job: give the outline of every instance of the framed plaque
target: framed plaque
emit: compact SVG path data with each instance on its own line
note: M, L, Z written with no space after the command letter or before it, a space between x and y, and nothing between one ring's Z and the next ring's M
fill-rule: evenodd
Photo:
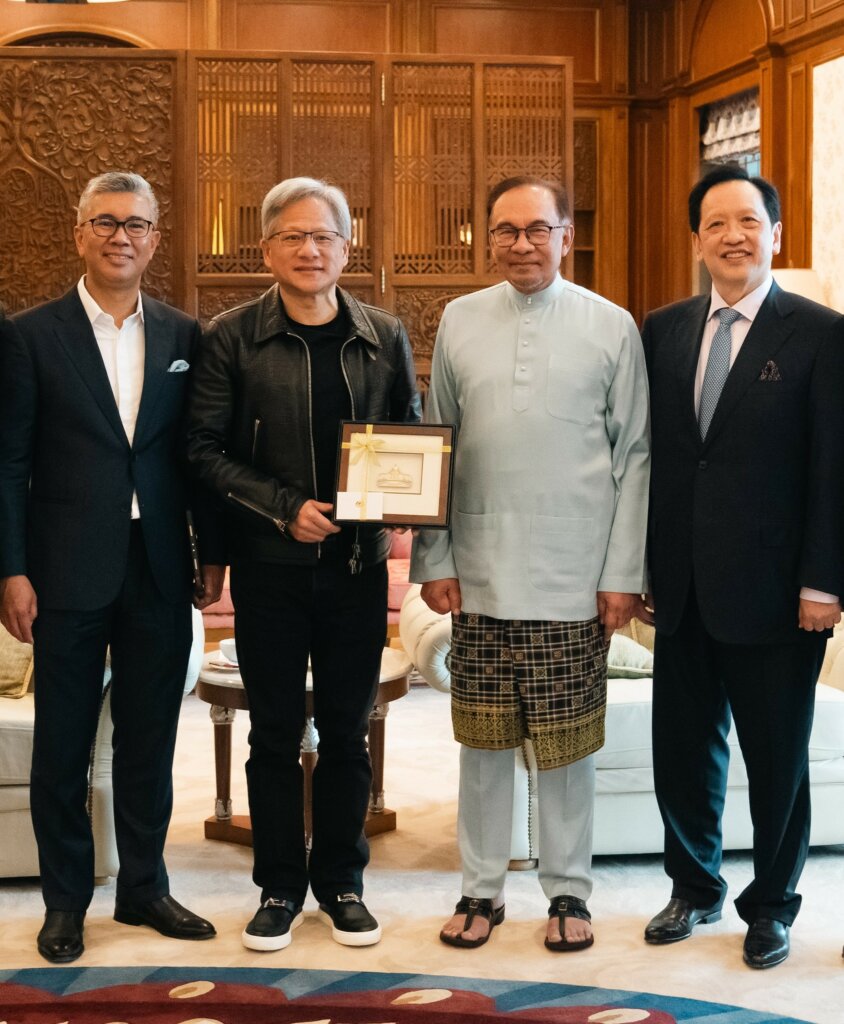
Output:
M451 425L429 424L369 423L343 420L341 427L334 520L339 523L361 523L432 528L447 528L449 521L455 428Z

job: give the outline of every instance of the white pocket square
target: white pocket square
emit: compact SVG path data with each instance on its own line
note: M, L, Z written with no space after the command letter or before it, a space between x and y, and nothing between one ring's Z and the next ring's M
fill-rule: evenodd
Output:
M177 359L169 367L167 372L173 373L184 372L189 369L189 363L182 359Z

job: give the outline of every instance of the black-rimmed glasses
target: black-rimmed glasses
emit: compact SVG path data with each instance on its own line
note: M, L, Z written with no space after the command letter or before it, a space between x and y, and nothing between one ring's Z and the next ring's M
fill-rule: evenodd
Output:
M543 245L548 243L551 237L551 232L564 227L564 224L554 225L536 224L523 228L517 228L511 225L503 225L489 231L490 235L498 246L506 248L515 245L519 237L523 232L530 245Z
M90 223L94 234L101 237L112 237L122 226L127 236L133 238L141 238L146 237L153 226L153 222L139 217L132 217L122 221L110 216L98 216L87 220L82 223Z

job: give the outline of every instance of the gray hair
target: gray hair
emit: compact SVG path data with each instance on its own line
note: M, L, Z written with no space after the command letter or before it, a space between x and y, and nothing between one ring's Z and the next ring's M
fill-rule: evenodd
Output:
M94 177L88 181L80 197L77 208L77 224L83 223L90 204L94 197L101 194L118 193L136 193L147 199L150 206L151 218L155 227L159 217L159 206L151 185L140 175L134 172L110 171Z
M340 233L345 240L351 240L351 216L347 200L344 194L339 188L321 180L308 177L297 177L287 179L274 186L263 199L261 213L263 238L267 238L276 220L287 207L306 198L317 198L328 206Z

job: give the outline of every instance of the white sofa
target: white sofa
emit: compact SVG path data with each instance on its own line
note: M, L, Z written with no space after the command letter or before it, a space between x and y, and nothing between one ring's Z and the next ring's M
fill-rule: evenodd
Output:
M637 664L629 666L629 674L639 678L609 678L605 745L596 755L596 789L594 854L630 854L662 852L663 828L654 794L651 748L651 679L648 674L649 652L628 640L613 638L612 651L632 652L632 657L610 656L622 673L626 659ZM827 646L827 654L817 688L815 718L810 741L810 767L812 802L811 845L844 844L844 628L839 627ZM451 618L430 611L421 599L419 585L412 586L403 602L400 621L400 637L409 657L425 680L435 689L448 693L450 687L449 656L451 644ZM511 852L514 864L534 861L538 856L535 822L535 764L529 742L515 752L517 779ZM729 737L731 759L723 823L724 849L749 849L752 845L752 827L748 808L746 771L733 727Z
M31 822L29 789L34 715L34 694L31 690L17 699L0 697L0 878L37 876L39 872L37 848ZM92 754L89 778L89 808L95 844L95 874L99 882L117 874L118 860L115 840L111 774L112 754L112 727L109 683L111 671L106 665L104 680L104 695ZM185 688L186 694L195 686L201 665L204 645L204 632L201 614L194 609L192 649Z

